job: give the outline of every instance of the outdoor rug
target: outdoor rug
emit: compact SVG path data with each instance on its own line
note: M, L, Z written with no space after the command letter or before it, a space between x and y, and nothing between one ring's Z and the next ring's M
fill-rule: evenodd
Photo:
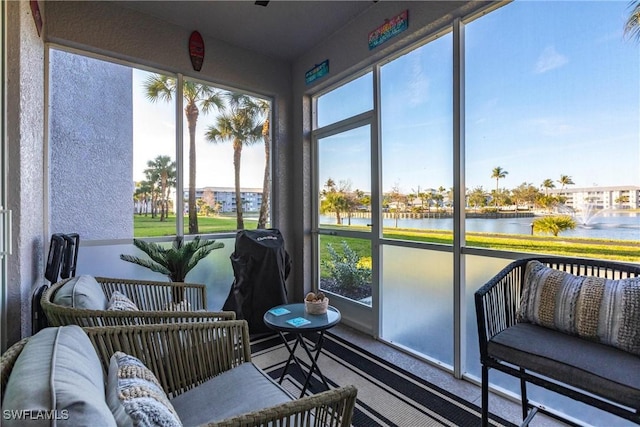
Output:
M357 387L358 393L353 425L359 427L391 426L408 427L447 426L480 426L480 408L431 383L368 352L330 333L326 333L322 352L319 357L318 364L330 387L352 384ZM280 377L289 354L279 336L275 335L252 340L252 360L277 381ZM304 378L299 368L292 364L288 369L282 384L293 396L300 396ZM322 391L326 389L315 373L311 381L311 387L306 394ZM505 426L514 427L515 425L495 415L491 415L490 424L494 426ZM296 352L308 371L308 358L299 347ZM293 336L288 339L293 344Z

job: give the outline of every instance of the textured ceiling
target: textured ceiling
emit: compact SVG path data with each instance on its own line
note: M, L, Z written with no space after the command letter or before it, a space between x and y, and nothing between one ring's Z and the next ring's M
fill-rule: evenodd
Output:
M289 61L293 61L334 33L374 4L372 0L345 1L275 1L271 0L266 7L257 5L252 1L133 1L119 2L122 6L136 10L190 30L197 30L204 36L212 37L240 47L272 57Z

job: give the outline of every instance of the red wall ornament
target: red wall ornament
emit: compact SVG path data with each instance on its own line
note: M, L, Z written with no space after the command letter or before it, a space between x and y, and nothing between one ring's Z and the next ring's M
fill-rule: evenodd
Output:
M43 25L43 21L41 13L39 8L38 1L34 0L30 0L30 7L36 28L38 36L40 37L41 35Z
M200 71L201 69L204 57L204 42L202 37L198 31L193 31L190 37L189 42L189 52L191 60L192 65L195 71Z

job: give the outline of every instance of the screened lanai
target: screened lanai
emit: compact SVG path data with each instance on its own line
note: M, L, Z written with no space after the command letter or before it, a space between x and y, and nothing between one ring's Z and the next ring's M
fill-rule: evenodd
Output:
M221 309L234 277L230 259L238 229L276 228L281 231L293 263L287 286L289 301L301 301L309 291L325 291L342 314L342 324L460 379L479 384L480 368L473 293L512 260L536 254L564 255L640 263L640 225L640 63L637 40L623 31L630 10L627 2L493 2L439 1L269 2L265 7L251 2L37 2L43 27L39 29L29 2L3 2L3 92L2 199L3 225L2 350L31 333L31 292L45 280L43 271L52 233L78 233L81 237L77 274L162 280L162 275L120 260L120 254L137 254L133 238L169 245L176 239L200 236L224 243L191 272L187 281L206 284L209 308ZM595 409L534 387L529 397L538 404L586 425L629 425ZM250 135L221 132L239 100L256 106L255 124L261 131ZM494 390L517 401L520 385L511 378L493 375ZM189 38L197 30L205 46L202 67L196 70L190 59ZM535 222L538 216L568 216L573 223L554 234ZM144 185L163 169L168 177L154 199Z

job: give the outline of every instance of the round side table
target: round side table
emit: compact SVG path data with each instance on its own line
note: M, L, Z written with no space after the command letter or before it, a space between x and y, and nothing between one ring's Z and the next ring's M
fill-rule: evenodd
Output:
M329 390L329 386L317 363L324 342L324 332L340 322L341 316L339 310L332 306L328 307L327 313L318 315L306 313L304 303L294 303L274 307L265 313L263 319L266 326L279 334L289 352L289 357L279 381L281 385L291 363L296 363L303 373L305 380L300 397L304 396L306 390L309 386L311 377L315 371ZM295 351L299 344L312 362L308 372L304 370L303 366L295 355ZM318 333L318 340L311 348L304 340L305 333ZM286 332L294 334L295 341L292 347L284 336Z

